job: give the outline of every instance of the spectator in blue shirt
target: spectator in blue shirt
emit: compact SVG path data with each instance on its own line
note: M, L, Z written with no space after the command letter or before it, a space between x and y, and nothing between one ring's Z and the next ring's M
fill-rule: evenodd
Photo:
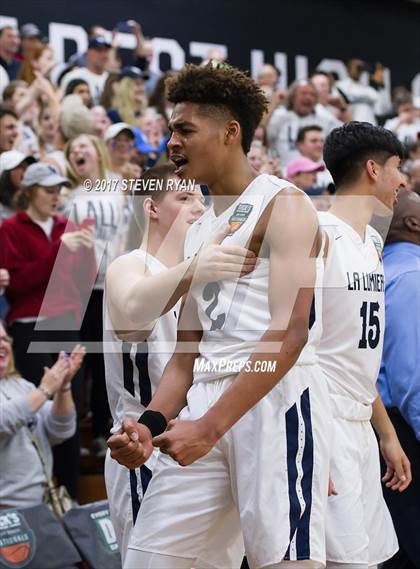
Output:
M384 250L384 264L386 280L385 298L386 302L386 322L382 363L378 380L378 389L396 430L399 439L411 463L413 481L410 487L403 493L393 493L384 487L384 494L392 516L400 545L400 550L394 558L384 564L384 569L396 569L420 567L420 542L418 538L418 525L420 518L420 317L420 196L411 190L401 190L398 195L398 203L394 210L394 215Z

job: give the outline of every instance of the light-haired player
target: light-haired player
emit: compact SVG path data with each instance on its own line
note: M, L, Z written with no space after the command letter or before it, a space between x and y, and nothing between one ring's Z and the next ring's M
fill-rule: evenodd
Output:
M130 425L143 446L139 448L143 461L152 451L152 435L161 452L130 541L125 564L126 569L138 567L174 569L198 567L210 549L220 557L212 567L234 568L242 559L225 557L231 545L242 531L250 567L321 567L325 561L324 521L328 482L328 439L329 433L328 392L315 355L320 307L313 291L322 270L321 243L316 213L308 197L282 179L254 172L246 157L255 130L265 110L267 101L255 83L245 74L226 65L188 66L169 82L169 99L175 106L170 123L172 135L167 147L179 175L207 185L215 203L188 232L184 254L191 257L229 222L231 230L222 243L249 248L259 256L254 272L234 281L219 281L192 287L179 324L178 343L156 393L138 425ZM217 541L212 538L227 518L232 521Z
M204 213L203 196L198 186L181 185L173 164L155 166L146 172L136 183L138 187L134 195L134 211L142 236L139 247L115 260L107 270L104 315L104 352L107 392L113 420L113 431L118 432L125 417L133 417L137 420L150 402L159 382L166 364L175 347L180 298L190 285L193 273L197 280L207 282L217 275L222 279L244 274L254 268L255 256L244 248L228 248L218 244L226 233L226 229L194 260L181 261L186 230ZM141 500L152 475L154 457L139 469L129 469L112 460L108 451L105 463L105 477L111 515L123 559L129 536L137 515ZM133 445L127 445L125 457L129 460Z
M379 447L388 468L382 482L394 490L403 491L411 481L410 464L400 445L394 429L375 387L381 360L384 331L384 274L382 260L382 238L370 224L373 215L391 215L398 190L406 180L399 167L403 156L402 145L391 132L367 123L351 122L332 131L325 141L324 159L338 189L330 212L319 213L320 224L329 237L323 288L323 330L318 352L321 367L327 377L334 419L331 455L331 479L337 494L328 498L327 521L327 568L366 569L391 558L399 548L392 522L382 494L378 445L371 422L379 438Z

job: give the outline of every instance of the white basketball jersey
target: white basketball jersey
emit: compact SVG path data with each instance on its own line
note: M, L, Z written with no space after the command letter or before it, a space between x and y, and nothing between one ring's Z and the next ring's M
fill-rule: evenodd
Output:
M191 291L196 301L203 334L199 349L200 355L195 367L194 381L208 381L237 373L250 356L271 322L268 291L269 279L269 258L258 258L255 270L248 275L237 279L218 281L194 286ZM228 225L233 229L222 243L226 245L246 246L253 233L258 221L269 203L282 189L292 186L290 182L263 173L254 179L233 204L220 215L216 216L212 205L192 227L187 234L184 252L186 258L193 256L204 245L211 241L218 232ZM316 339L321 334L318 325L311 321L310 338L299 359L299 363L316 363L315 347ZM321 315L321 295L315 295L312 313ZM322 259L318 261L318 279L322 278Z
M369 406L377 396L375 385L378 375L382 352L384 329L384 274L382 260L382 239L371 226L367 225L364 242L353 228L336 216L327 212L318 213L321 227L329 236L328 256L325 268L323 295L322 335L318 350L319 361L327 377L330 392L354 399Z
M120 340L115 334L106 306L106 300L104 300L104 351L106 384L110 409L114 423L113 432L121 426L123 419L131 416L137 420L150 402L159 383L165 367L175 348L180 301L165 314L158 319L145 342L133 343ZM152 274L157 274L168 269L155 258L141 249L137 249L127 254L141 259Z

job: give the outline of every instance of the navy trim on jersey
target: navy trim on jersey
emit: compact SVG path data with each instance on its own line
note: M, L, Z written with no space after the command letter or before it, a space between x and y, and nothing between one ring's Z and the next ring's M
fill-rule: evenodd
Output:
M310 309L309 326L309 330L311 329L314 324L316 320L315 298L315 293L314 291Z
M146 465L142 465L140 468L140 473L141 481L143 496L144 496L149 484L152 477L152 472Z
M289 512L290 534L290 543L294 535L299 522L301 512L301 508L296 489L296 484L298 475L296 463L296 458L298 450L299 421L296 402L285 414L286 422L287 456L288 484L289 494ZM283 559L290 560L290 544Z
M139 381L140 401L143 406L146 407L148 406L152 398L152 389L148 366L148 346L147 341L142 343L142 348L144 345L145 351L141 350L136 352L135 359L135 363L138 370L139 376Z
M148 366L148 349L147 340L140 345L145 348L135 352L134 360L138 372L139 378L139 386L140 402L144 407L148 406L152 398L152 389ZM134 375L134 368L133 359L131 355L131 351L133 344L128 342L122 342L122 349L123 373L124 388L134 397L135 396Z
M303 475L301 485L303 496L305 503L305 508L301 516L297 533L296 543L297 559L310 559L310 518L312 503L312 490L313 468L314 464L313 455L313 438L311 416L311 411L309 389L308 387L301 395L301 412L305 426L305 444L302 461Z
M123 375L124 387L134 398L135 394L133 372L133 363L131 359L131 351L132 343L126 342L122 342L122 353L123 371Z
M137 476L135 470L130 470L130 483L131 503L132 507L133 525L135 524L137 516L140 506L140 501L137 490Z

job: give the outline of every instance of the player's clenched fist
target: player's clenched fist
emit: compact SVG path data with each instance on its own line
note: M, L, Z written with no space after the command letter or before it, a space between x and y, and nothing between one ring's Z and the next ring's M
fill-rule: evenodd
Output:
M153 445L159 447L162 452L169 455L182 466L186 466L191 464L209 452L213 447L217 441L217 437L211 435L200 420L171 420L168 424L167 430L159 436L153 438Z
M122 428L110 437L107 442L108 446L111 451L111 457L120 464L130 469L138 468L146 462L152 453L153 449L152 442L152 437L149 429L145 425L139 424L129 419L124 421Z

